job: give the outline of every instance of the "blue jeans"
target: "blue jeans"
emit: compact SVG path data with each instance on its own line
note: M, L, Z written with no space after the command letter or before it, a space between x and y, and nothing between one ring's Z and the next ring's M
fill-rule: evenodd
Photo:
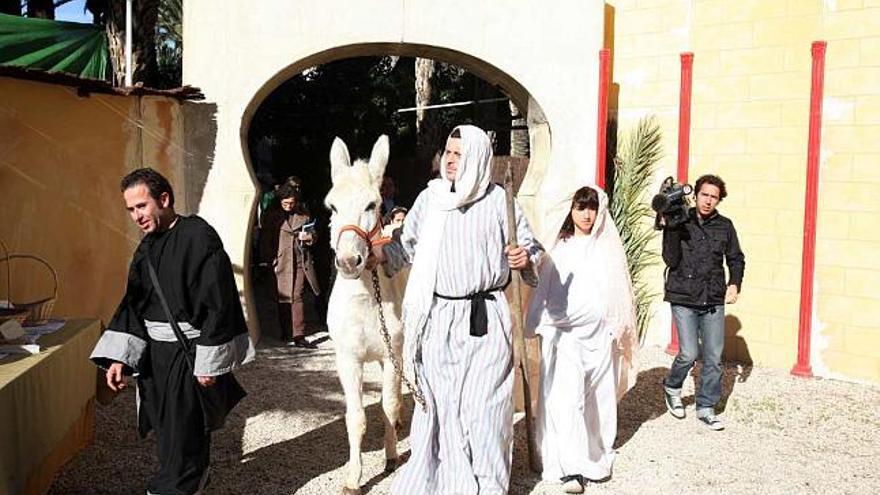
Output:
M697 358L702 354L702 366L699 389L696 394L696 406L698 413L702 410L714 410L714 406L719 402L721 395L721 379L722 375L721 358L724 345L724 305L709 306L704 308L699 308L672 304L672 313L677 329L679 344L679 351L664 382L669 392L680 391L687 376Z

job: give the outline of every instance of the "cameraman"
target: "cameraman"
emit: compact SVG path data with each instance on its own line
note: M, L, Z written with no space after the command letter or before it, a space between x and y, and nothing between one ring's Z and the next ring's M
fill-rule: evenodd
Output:
M667 269L664 300L670 303L677 330L680 349L664 382L666 406L671 414L680 420L686 416L681 397L682 386L696 359L702 354L702 367L700 385L696 395L696 417L714 431L725 428L714 412L720 398L722 370L721 361L725 332L724 318L725 304L735 304L739 293L744 271L744 259L732 221L718 213L716 207L727 195L724 181L716 175L703 175L696 181L696 207L689 209L687 219L679 225L664 228L662 254ZM731 275L725 284L724 259Z

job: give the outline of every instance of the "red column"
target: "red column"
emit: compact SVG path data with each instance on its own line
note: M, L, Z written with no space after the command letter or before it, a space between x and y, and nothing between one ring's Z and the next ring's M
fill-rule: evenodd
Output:
M810 350L813 307L813 289L815 258L815 245L818 193L818 183L824 72L826 45L825 41L812 42L812 72L806 185L803 239L801 292L799 324L797 361L791 372L794 376L811 377Z
M599 73L598 106L597 133L596 177L596 183L600 188L605 189L606 185L606 150L607 136L608 106L610 63L610 49L604 48L599 51Z
M680 93L678 158L677 167L677 182L686 183L688 179L689 155L690 117L691 108L693 53L689 52L684 52L680 54L681 62ZM678 353L679 345L674 320L672 322L670 343L665 351L669 354L674 355Z
M680 182L686 182L688 178L689 156L689 144L691 113L692 81L693 53L685 52L680 55L681 59L680 105L679 124L679 135L678 156L677 179Z

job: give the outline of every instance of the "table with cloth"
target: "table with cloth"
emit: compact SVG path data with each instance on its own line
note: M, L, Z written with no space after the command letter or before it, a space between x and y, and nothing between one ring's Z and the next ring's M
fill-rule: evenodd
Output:
M41 352L33 355L15 354L0 359L0 495L25 494L42 494L48 490L57 471L93 438L94 430L94 409L96 385L95 366L87 359L100 335L101 323L96 319L68 320L61 329L38 338Z

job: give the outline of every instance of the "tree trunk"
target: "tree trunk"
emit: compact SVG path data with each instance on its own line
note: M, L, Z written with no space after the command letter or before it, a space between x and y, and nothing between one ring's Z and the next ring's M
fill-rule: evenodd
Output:
M133 6L133 18L132 61L133 73L132 84L142 83L148 86L155 86L158 71L157 66L155 45L159 0L135 0ZM125 0L112 0L107 2L103 17L107 36L109 53L113 68L113 86L124 86L125 72Z
M55 20L55 13L54 0L27 0L27 17L34 18L51 19Z
M135 2L134 15L134 21L133 58L137 61L133 78L133 82L141 82L149 86L155 86L157 82L158 68L156 53L156 30L160 0L139 0Z
M511 100L509 104L512 128L510 134L510 155L516 157L529 157L529 135L526 127L526 121L525 117L514 104Z
M439 152L441 136L436 112L420 109L431 104L433 95L433 86L436 69L435 61L431 59L415 58L415 71L416 107L421 108L416 111L416 130L417 134L416 157L419 170L424 170L427 177L432 172L435 155Z

